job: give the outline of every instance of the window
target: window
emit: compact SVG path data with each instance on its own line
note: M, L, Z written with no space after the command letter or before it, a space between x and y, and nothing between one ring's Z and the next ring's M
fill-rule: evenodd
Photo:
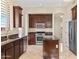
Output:
M9 11L10 11L9 8L10 10L9 6L9 2L8 1L10 0L1 0L1 30L5 29L9 26L8 22L9 23L10 14Z

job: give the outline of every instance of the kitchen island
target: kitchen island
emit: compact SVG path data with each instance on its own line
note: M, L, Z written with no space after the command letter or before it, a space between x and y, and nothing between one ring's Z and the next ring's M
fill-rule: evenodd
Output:
M54 40L50 39L49 41L49 39L45 39L44 41L43 39L43 59L59 59L59 40Z

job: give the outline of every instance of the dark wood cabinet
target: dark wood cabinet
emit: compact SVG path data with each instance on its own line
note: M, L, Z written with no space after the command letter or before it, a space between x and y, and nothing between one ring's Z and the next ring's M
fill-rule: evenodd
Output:
M5 46L1 46L1 59L5 59Z
M17 27L22 27L22 8L19 6L13 6L13 27L19 26Z
M77 5L71 9L72 11L72 20L76 20L77 18Z
M24 43L23 38L19 40L20 44L19 42L19 48L20 46L19 51L20 56L23 52L24 45L23 47Z
M35 24L38 23L45 23L45 27L48 28L52 28L52 14L29 14L29 27L31 28L35 28Z
M30 32L28 36L28 44L31 45L35 45L36 44L35 33L34 32Z
M24 50L24 39L22 38L21 38L17 40L9 43L5 45L1 46L1 59L18 59L20 55L21 56L23 54ZM27 41L25 42L26 43L27 43ZM27 40L27 39L26 38L26 40ZM27 46L28 45L26 45L26 46Z
M6 51L6 59L14 59L14 47L12 47L8 49Z
M14 47L12 42L7 44L6 45L6 59L14 59Z
M19 40L18 40L14 42L14 48L15 46L14 51L15 49L14 53L15 51L14 57L15 55L15 59L18 59L19 55Z
M59 41L57 40L43 40L43 58L46 59L59 59Z

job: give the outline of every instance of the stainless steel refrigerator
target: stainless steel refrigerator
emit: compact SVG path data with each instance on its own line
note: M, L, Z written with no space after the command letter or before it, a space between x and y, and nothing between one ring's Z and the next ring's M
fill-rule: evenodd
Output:
M77 21L75 20L71 21L69 23L69 48L73 53L77 55Z

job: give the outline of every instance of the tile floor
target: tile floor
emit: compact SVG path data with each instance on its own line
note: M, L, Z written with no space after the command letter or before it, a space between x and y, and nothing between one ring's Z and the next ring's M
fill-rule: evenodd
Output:
M27 51L22 55L21 55L19 59L43 59L43 49L42 51L43 47L42 45L30 45L27 47ZM64 52L60 51L60 57L58 58L63 59L77 59L75 55L66 48L65 48ZM61 49L60 48L60 50L61 50Z

